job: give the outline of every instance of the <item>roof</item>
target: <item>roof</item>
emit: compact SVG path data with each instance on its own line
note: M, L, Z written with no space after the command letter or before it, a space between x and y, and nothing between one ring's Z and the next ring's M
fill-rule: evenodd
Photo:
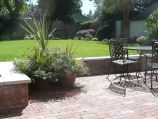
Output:
M148 18L158 7L158 2L156 2L153 4L143 12L131 20L143 20Z

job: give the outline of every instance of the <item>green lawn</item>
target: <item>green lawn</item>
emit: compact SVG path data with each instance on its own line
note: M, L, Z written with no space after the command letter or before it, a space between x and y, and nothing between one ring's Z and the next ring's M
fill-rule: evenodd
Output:
M90 41L72 40L50 40L49 45L47 45L51 48L58 47L64 48L66 45L72 45L74 49L75 52L74 57L90 57L105 56L109 56L108 45L102 42L98 41ZM28 50L34 47L38 46L37 41L33 40L16 40L12 41L0 41L0 61L14 61L15 59L24 57L27 54ZM130 52L130 54L134 54L137 52Z

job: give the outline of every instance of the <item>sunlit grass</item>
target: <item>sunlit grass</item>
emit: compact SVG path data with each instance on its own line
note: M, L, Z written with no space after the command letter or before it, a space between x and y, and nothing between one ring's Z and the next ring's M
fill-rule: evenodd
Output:
M65 48L67 44L68 45L72 45L75 52L74 53L74 57L84 57L82 58L89 57L107 56L109 56L108 44L107 46L107 44L100 41L92 41L74 40L50 40L48 44L49 49L50 48L54 48L56 47ZM28 53L28 50L34 47L37 47L38 45L37 41L35 40L15 40L13 41L0 41L0 61L14 61L15 59L22 58ZM136 51L133 51L129 53L132 54L136 54Z

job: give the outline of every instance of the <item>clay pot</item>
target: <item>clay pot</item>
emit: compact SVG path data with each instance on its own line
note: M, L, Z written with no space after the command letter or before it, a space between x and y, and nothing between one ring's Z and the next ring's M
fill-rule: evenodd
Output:
M37 90L42 90L40 91L45 90L48 88L49 80L36 79L34 84L34 88Z
M72 87L74 85L76 78L77 74L76 76L76 73L73 73L69 75L65 78L59 80L60 84L65 87Z

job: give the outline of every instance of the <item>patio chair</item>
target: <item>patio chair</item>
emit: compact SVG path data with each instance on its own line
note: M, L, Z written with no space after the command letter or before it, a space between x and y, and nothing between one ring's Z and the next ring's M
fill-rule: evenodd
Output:
M148 73L149 75L148 70L150 71L150 76L149 74L151 81L151 91L153 88L153 76L157 77L156 78L156 81L158 81L157 75L158 65L158 41L153 41L152 44L152 54L151 61L147 63L147 68L145 72L145 84L146 82L146 78Z
M128 55L128 51L123 48L126 44L124 41L120 41L112 40L114 41L110 41L109 44L110 60L109 67L109 71L112 71L113 70L112 74L115 73L120 73L120 76L115 78L116 79L120 78L119 79L120 81L118 82L121 82L122 78L126 79L125 80L130 78L130 76L128 70L128 65L136 63L138 63L138 61L133 59L129 59ZM117 85L115 81L115 83L111 80L109 78L109 73L108 75L108 79L110 82L111 83L108 89L114 92L124 94L125 96L126 92L125 92L126 90L126 85L122 86ZM115 66L120 66L121 70L116 72L116 68L117 69L119 68ZM120 90L122 91L116 91L116 89ZM115 86L115 90L111 90L114 89ZM126 76L125 74L126 72Z

